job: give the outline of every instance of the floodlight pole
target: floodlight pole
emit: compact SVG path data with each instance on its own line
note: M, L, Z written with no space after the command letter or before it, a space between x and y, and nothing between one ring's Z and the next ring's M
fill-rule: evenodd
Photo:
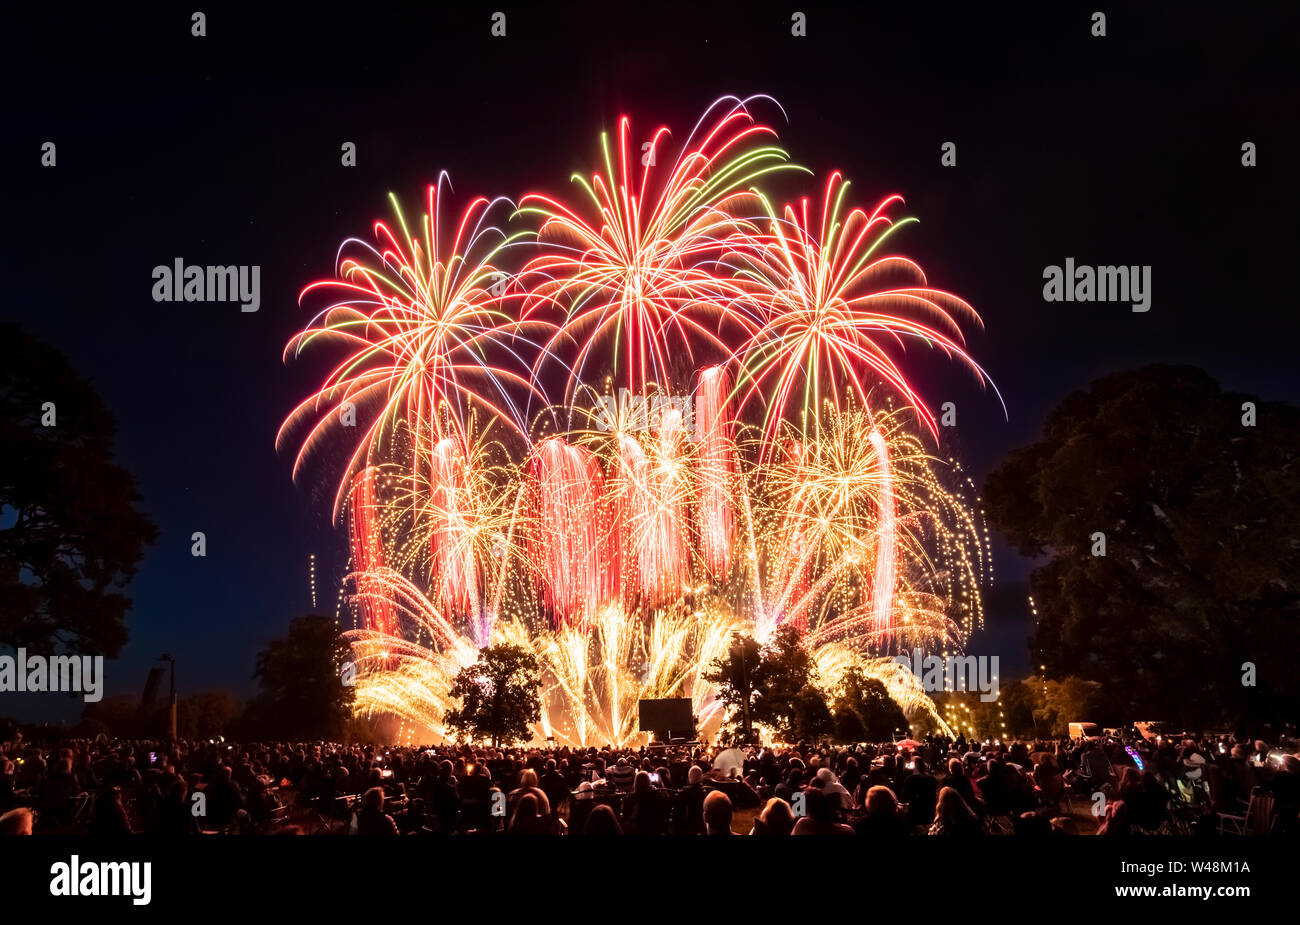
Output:
M170 739L174 742L177 738L177 707L175 658L166 652L158 657L158 661L165 661L170 664L169 727Z

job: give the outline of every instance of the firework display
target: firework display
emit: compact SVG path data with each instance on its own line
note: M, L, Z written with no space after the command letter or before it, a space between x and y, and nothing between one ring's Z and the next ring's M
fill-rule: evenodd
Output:
M913 675L899 671L891 656L915 647L958 652L982 619L980 589L991 578L986 535L956 461L937 456L935 418L904 369L908 347L933 347L988 380L964 347L963 326L980 320L966 301L928 285L919 265L884 249L905 221L889 217L902 200L892 195L869 210L849 207L849 184L833 173L815 211L806 198L777 210L762 184L802 180L760 115L774 100L727 98L715 102L679 146L665 127L641 141L625 117L613 145L602 135L603 172L576 178L579 202L530 192L511 215L500 200L474 199L455 224L442 227L446 178L428 190L427 211L413 230L399 208L395 227L377 221L372 242L345 241L336 277L307 285L302 299L332 298L285 352L333 348L340 357L320 388L289 415L277 440L299 446L295 478L315 456L338 478L334 514L348 518L352 555L344 589L353 604L358 710L392 713L435 736L442 735L452 679L488 645L509 641L536 654L544 687L536 738L574 744L635 743L639 698L689 697L705 730L716 729L723 711L703 675L739 631L765 641L783 623L798 625L827 685L853 666L880 680L908 715L944 725ZM497 210L510 231L488 224Z

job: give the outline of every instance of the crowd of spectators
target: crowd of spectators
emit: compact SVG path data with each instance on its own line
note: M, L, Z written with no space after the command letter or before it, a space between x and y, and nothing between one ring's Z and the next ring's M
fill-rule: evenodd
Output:
M0 747L0 834L81 832L93 835L235 833L341 833L361 835L600 834L904 835L1286 833L1300 833L1300 763L1294 742L1239 741L1222 735L1147 739L1136 735L1074 740L969 742L961 738L842 746L807 744L723 749L698 745L636 748L498 747L461 744L393 747L315 742L235 744L219 740L160 742L103 739L34 744L17 736Z

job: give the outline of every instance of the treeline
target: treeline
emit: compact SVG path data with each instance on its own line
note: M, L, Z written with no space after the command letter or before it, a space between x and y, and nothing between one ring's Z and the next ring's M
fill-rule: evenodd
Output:
M350 649L334 619L310 614L292 621L285 637L272 640L257 656L253 678L259 682L259 692L247 702L228 692L204 692L177 697L177 736L184 739L230 738L239 740L312 739L343 741L355 738L373 742L396 731L386 729L383 721L351 717L355 690L345 682L344 666L350 656ZM135 695L116 695L85 707L75 734L93 737L99 734L127 738L165 738L169 730L169 705L166 696L146 706Z

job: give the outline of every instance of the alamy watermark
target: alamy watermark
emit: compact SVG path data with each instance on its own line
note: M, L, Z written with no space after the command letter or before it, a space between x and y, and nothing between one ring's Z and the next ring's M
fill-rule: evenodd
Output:
M1050 265L1043 269L1043 299L1048 302L1129 302L1133 312L1148 312L1151 305L1151 265L1092 266L1077 265L1072 257L1065 260L1064 266Z
M136 906L148 905L151 900L151 862L131 862L83 861L75 854L67 861L56 862L50 867L51 880L49 888L51 895L70 897L109 896L129 897Z
M257 312L260 306L260 265L217 265L213 266L185 265L183 258L176 257L172 266L158 265L151 271L155 282L151 292L154 302L215 302L236 301L240 303L241 311L247 313Z
M919 646L911 655L901 654L894 657L894 661L902 668L910 669L919 680L924 690L929 693L944 691L980 691L980 702L992 702L998 698L999 686L999 656L924 656Z
M55 656L27 655L26 649L19 647L14 655L0 655L0 693L49 692L83 693L85 703L98 703L103 697L103 656L81 656L63 655Z

